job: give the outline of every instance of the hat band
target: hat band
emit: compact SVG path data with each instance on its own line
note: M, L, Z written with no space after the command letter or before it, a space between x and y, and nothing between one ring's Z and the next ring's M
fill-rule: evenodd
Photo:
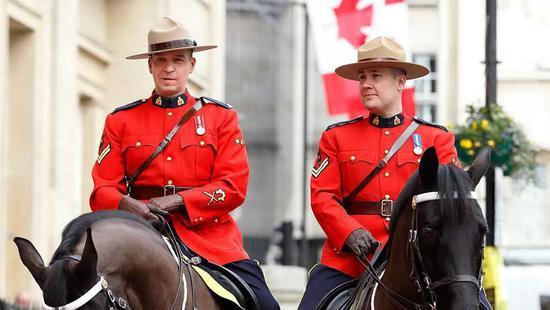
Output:
M196 41L188 39L183 39L181 40L176 40L163 42L149 45L149 52L154 52L159 51L176 48L185 47L197 46L197 45Z
M398 61L400 60L395 58L389 57L375 57L371 58L367 58L358 60L361 62L364 61Z

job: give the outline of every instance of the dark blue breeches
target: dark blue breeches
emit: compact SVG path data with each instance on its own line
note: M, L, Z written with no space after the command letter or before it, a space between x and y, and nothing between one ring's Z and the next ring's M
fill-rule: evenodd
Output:
M255 294L258 300L261 310L276 310L280 309L279 305L271 293L267 286L261 269L255 261L248 259L243 260L227 264L223 266L237 274L239 276L248 284Z

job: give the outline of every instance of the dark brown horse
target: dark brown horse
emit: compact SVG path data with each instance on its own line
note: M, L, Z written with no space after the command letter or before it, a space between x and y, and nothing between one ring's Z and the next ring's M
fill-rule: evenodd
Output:
M474 190L479 181L485 173L490 163L490 150L482 151L469 169L465 171L452 164L440 165L434 148L425 151L420 163L419 171L411 177L398 198L390 223L390 239L380 256L385 263L385 270L379 278L374 276L375 270L368 264L364 264L367 270L357 284L349 282L356 287L345 290L327 304L326 309L435 309L480 309L480 297L482 252L488 227L480 207L477 202Z
M44 265L42 258L30 241L22 238L15 238L22 262L29 270L43 292L45 308L66 306L61 309L181 309L184 302L187 309L221 309L217 301L194 270L182 261L180 267L161 236L149 223L127 213L118 211L103 211L83 215L70 222L64 230L61 243L48 266Z

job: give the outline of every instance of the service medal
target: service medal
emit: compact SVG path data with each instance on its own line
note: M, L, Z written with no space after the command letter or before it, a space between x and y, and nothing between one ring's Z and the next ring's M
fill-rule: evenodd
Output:
M202 115L199 115L195 117L196 134L200 136L204 135L206 131L205 128L204 119Z
M422 142L420 134L413 134L412 138L413 140L413 153L417 155L421 155L423 150L422 146Z

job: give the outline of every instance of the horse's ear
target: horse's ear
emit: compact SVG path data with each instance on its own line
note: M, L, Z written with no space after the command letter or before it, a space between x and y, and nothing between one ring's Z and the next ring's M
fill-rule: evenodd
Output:
M431 147L426 150L422 156L420 163L419 171L420 179L423 185L429 188L435 187L437 180L437 174L439 165L439 161L434 147Z
M95 276L97 272L96 265L97 267L97 252L93 240L91 230L89 227L87 230L87 236L81 260L77 267L77 271L80 276L93 275Z
M46 276L46 268L44 264L43 260L39 253L34 246L29 240L19 237L15 237L13 240L18 248L20 259L30 272L38 285L42 288L45 282Z
M477 156L471 166L467 171L475 186L479 183L480 179L484 176L488 169L490 165L491 159L491 148L487 147L482 149Z

